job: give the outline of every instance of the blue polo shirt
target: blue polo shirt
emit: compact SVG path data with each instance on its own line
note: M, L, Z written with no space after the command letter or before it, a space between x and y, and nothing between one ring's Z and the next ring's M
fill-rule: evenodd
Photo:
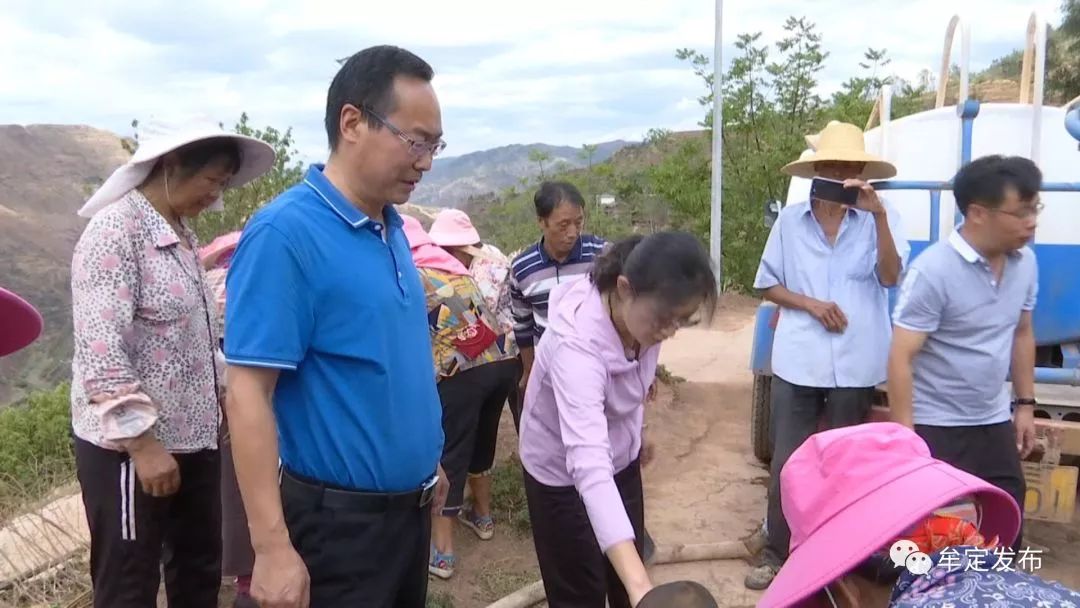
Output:
M425 293L411 257L400 216L390 205L385 210L386 225L359 212L322 174L323 165L313 165L302 182L283 193L252 217L242 234L227 277L225 352L229 365L281 369L273 398L283 465L298 474L346 488L386 492L405 491L419 487L435 473L443 447L440 402L432 370L434 366L426 315Z

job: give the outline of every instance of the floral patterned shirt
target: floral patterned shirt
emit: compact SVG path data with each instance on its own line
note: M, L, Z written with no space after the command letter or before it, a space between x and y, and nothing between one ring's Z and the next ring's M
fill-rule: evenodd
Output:
M458 372L485 364L512 358L516 353L509 353L507 340L512 331L501 330L493 314L488 308L474 280L468 275L459 275L430 268L417 268L425 289L428 318L436 376L437 380L454 375Z
M515 357L518 351L514 340L510 290L509 285L510 260L495 246L483 243L482 250L487 257L474 256L469 270L488 307L495 316L500 326L499 333L507 334L508 350Z
M216 312L197 257L197 239L189 229L184 236L190 248L182 247L178 235L140 192L134 190L93 217L76 244L72 262L72 298L74 330L71 401L73 427L77 437L107 449L122 450L118 442L136 437L151 429L167 451L182 453L217 448L221 414L219 402L221 372L217 359Z

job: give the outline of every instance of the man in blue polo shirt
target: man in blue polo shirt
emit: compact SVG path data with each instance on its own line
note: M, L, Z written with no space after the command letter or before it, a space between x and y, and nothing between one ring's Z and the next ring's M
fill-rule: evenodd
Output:
M312 165L303 180L257 213L245 228L228 274L225 351L228 362L228 409L236 471L250 525L255 558L251 594L263 607L378 606L421 608L425 605L431 510L439 511L446 489L438 464L442 449L441 409L434 377L424 293L394 204L403 204L443 147L440 107L431 84L433 68L412 53L394 46L364 49L346 61L329 87L325 120L331 152L327 165Z

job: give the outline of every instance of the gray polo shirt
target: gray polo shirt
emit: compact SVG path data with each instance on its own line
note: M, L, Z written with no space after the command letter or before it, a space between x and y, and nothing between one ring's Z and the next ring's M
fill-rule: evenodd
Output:
M913 403L915 424L941 426L969 426L1001 423L1011 419L1010 398L1005 382L1010 368L1014 334L1022 312L1035 309L1037 293L1037 266L1034 252L1026 247L1009 255L1000 282L996 279L986 260L963 238L957 228L946 241L935 242L912 262L902 283L894 311L894 325L908 330L927 333L927 340L913 361Z

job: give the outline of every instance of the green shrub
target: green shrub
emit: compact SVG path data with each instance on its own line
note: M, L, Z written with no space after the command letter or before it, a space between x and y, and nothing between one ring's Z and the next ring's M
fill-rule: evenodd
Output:
M71 480L74 474L74 460L70 430L70 385L65 383L49 391L38 391L31 394L21 402L0 413L0 519L5 519L22 506L43 497L55 487Z

